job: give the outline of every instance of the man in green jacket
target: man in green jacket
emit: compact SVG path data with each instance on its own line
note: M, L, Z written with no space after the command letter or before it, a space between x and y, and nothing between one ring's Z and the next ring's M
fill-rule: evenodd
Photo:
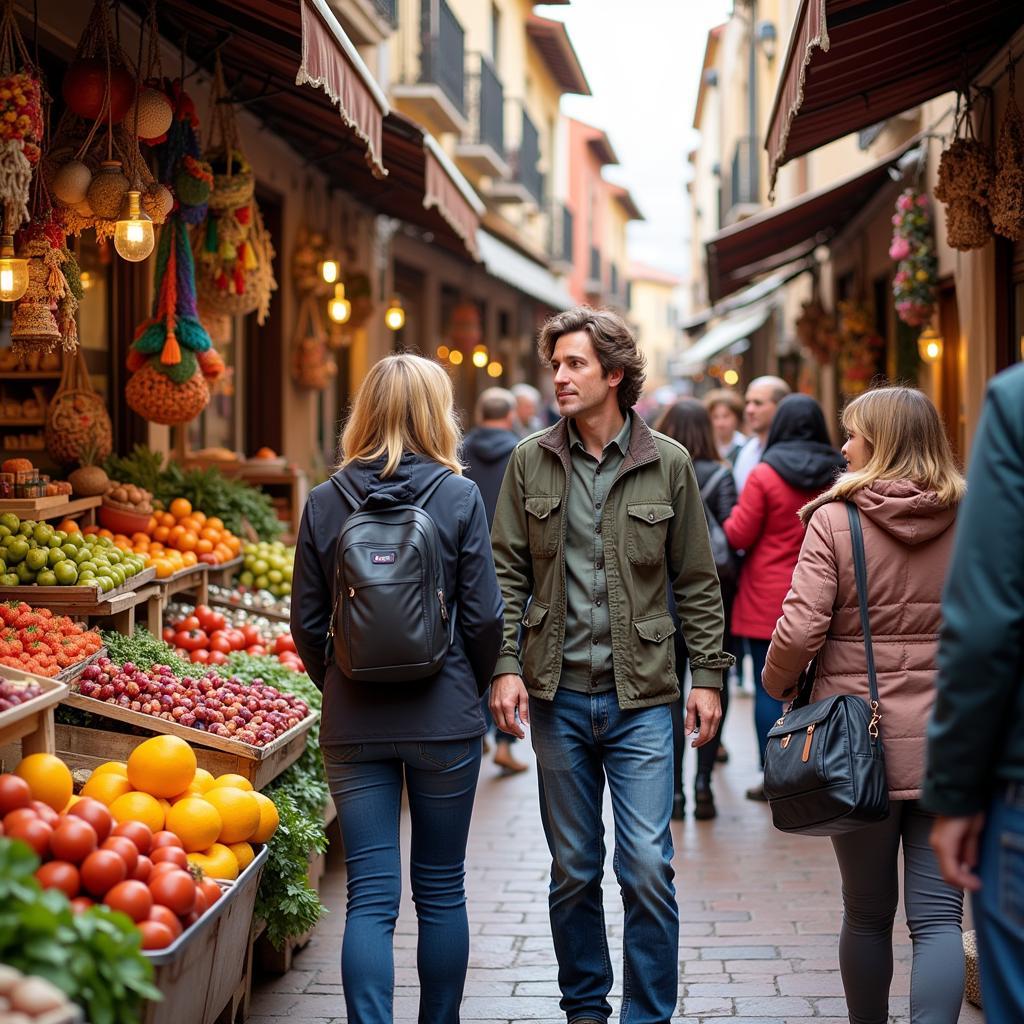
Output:
M678 915L671 862L672 750L671 702L679 699L667 593L671 585L689 650L693 684L687 704L686 731L700 730L693 746L708 742L718 729L723 672L733 661L722 649L724 624L721 594L697 483L686 449L650 429L632 410L644 382L644 359L626 324L614 313L581 307L552 317L540 332L539 353L551 368L561 420L552 428L524 439L513 452L501 489L492 528L492 546L505 605L504 639L491 688L491 708L498 727L522 737L522 723L531 724L539 774L542 821L553 860L549 906L564 1011L570 1024L605 1024L613 975L603 919L601 886L605 853L601 798L607 779L615 822L615 867L625 906L622 1024L669 1024L678 1000Z
M930 838L946 882L973 892L973 909L978 938L982 993L986 1019L993 1022L1024 1021L1024 691L1024 365L999 374L991 383L972 452L967 494L958 517L956 542L943 598L943 625L939 649L938 695L929 729L928 770L921 804L938 815Z

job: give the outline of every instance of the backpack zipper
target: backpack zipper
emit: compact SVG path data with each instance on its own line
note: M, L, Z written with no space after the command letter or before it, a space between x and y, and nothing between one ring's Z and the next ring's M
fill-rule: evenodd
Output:
M811 723L806 730L806 736L801 758L802 762L807 762L810 756L813 734L815 730L815 723Z
M444 591L440 589L436 592L440 607L440 612L443 622L448 623L449 617L445 598Z

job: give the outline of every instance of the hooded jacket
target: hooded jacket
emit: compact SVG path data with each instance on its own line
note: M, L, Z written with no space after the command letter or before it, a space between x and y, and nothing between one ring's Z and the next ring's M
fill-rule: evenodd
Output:
M343 676L326 641L334 600L335 553L338 536L352 508L330 479L310 491L297 538L292 595L291 626L296 646L311 678L323 692L320 734L321 746L355 743L449 740L479 736L486 730L479 697L489 684L501 641L502 604L494 569L484 507L476 484L450 472L422 507L433 518L441 540L448 606L455 606L454 641L438 674L406 684L358 683ZM392 477L380 478L384 461L351 464L339 473L349 491L362 500L371 494L378 503L413 504L444 468L424 457L406 452Z
M925 728L935 699L942 588L952 550L956 507L940 505L935 494L905 480L880 480L855 493L851 499L861 513L867 569L868 599L881 713L880 725L891 799L917 799L920 794L925 768ZM847 512L842 501L823 503L812 513L789 591L768 652L762 682L767 692L779 699L792 698L800 672L818 655L813 701L844 692L869 698L866 663Z
M483 426L474 428L466 434L463 443L463 458L466 463L465 476L477 484L482 496L489 526L493 523L495 507L509 457L519 441L518 435L509 430Z

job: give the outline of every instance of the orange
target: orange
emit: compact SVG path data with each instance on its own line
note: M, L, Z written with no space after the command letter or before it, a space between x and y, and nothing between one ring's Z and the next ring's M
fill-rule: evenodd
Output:
M153 530L153 540L161 543L168 542L170 530L167 526L162 525Z
M56 528L57 531L63 531L67 533L77 532L81 533L81 529L78 523L74 520L66 518L60 522Z
M39 800L59 812L67 805L73 790L73 782L70 770L56 755L45 753L35 753L23 758L14 772L28 783L34 799Z
M99 530L99 526L95 524L90 524L82 531L84 535L91 535L98 534Z
M260 806L253 793L236 787L221 787L208 790L204 796L219 812L223 823L218 842L229 844L248 840L256 831L260 823Z
M206 521L206 526L211 529L224 530L224 523L219 517L211 516Z
M176 517L169 512L164 512L159 514L159 525L164 527L171 528L176 524Z
M115 761L108 761L95 768L92 772L90 778L106 773L114 773L122 776L127 777L127 767L125 762Z
M206 788L209 790L227 786L245 790L252 792L254 788L249 780L237 773L225 773L215 778L212 783Z
M199 510L195 510L191 513L191 517L195 520L199 527L201 527L205 525L207 519L206 514Z
M238 861L229 847L221 843L215 843L207 850L200 853L188 853L188 860L202 868L205 874L210 877L219 879L232 880L236 878L239 870Z
M205 526L200 532L199 536L203 539L208 540L214 543L218 542L222 539L221 536L222 531Z
M173 574L174 570L173 564L167 559L163 558L155 558L152 563L156 570L156 578L163 579L167 578Z
M114 534L109 529L104 528L100 530L98 535L107 539L114 539Z
M167 539L172 544L176 542L186 531L185 527L184 527L179 524L171 528Z
M199 796L190 796L176 802L167 814L165 828L174 833L180 838L186 852L198 852L209 848L217 839L222 828L221 816L213 805Z
M208 539L202 538L197 541L194 551L198 554L207 554L212 552L214 548L213 543Z
M235 857L237 862L239 871L244 871L247 866L251 863L255 856L252 846L247 842L239 842L241 843L231 844L227 847Z
M165 812L159 801L148 794L141 792L131 791L117 798L109 807L112 816L118 822L133 820L141 821L145 824L154 832L163 830L165 822Z
M160 525L157 515L153 513L150 517L147 523L146 532L151 534L156 527Z
M212 774L207 770L200 767L196 771L192 785L198 787L201 793L205 793L211 787L215 780Z
M213 553L218 557L220 561L229 561L233 555L230 550L226 545L219 543L214 546Z
M116 772L109 771L99 774L93 773L82 788L81 793L82 797L90 797L98 800L107 806L111 806L116 799L131 791L133 787L126 775L122 775Z
M156 797L171 797L183 792L194 778L197 766L196 755L187 742L179 737L171 735L159 735L143 741L130 754L127 763L128 778L135 788Z
M141 532L134 532L130 538L133 544L148 547L151 539L148 534Z
M184 552L182 556L184 565L190 567L196 565L198 561L197 556L195 552Z
M191 530L187 530L178 539L176 546L183 551L187 551L195 550L198 542L197 534Z
M270 798L256 791L254 795L260 807L260 819L259 824L254 834L250 837L250 841L256 843L266 843L274 834L279 824L279 815L275 805Z
M192 510L191 502L184 498L176 498L171 503L169 507L170 514L176 519L180 519L191 514Z
M229 534L224 542L230 551L233 557L238 556L241 551L241 541L238 537Z

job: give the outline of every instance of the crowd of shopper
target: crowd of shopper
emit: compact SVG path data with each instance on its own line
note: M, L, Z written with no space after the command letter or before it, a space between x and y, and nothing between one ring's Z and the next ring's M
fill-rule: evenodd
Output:
M343 433L341 470L310 493L297 542L292 631L311 676L324 692L321 746L345 844L349 888L341 971L348 1018L354 1024L392 1021L393 936L400 900L399 819L404 785L412 824L411 883L419 924L420 1021L457 1023L470 946L463 880L467 838L485 734L497 727L496 765L507 773L527 770L510 743L529 734L536 759L541 818L552 861L549 908L562 1008L569 1024L605 1024L611 1013L612 962L602 905L605 846L601 799L608 789L615 823L613 865L624 901L622 1024L669 1024L677 1006L679 921L670 820L686 815L682 765L687 738L698 753L692 808L699 821L716 817L712 783L733 664L749 656L755 685L753 733L761 756L801 682L815 701L846 694L869 700L885 756L890 812L882 822L832 834L844 899L839 959L851 1023L887 1022L901 854L913 953L910 1014L914 1024L955 1024L963 994L962 890L973 891L985 1000L993 1021L1024 1020L1024 889L1024 367L993 381L966 487L933 404L915 388L886 387L866 392L843 410L840 454L818 403L771 376L751 381L744 401L724 390L674 404L652 429L633 409L645 381L645 361L628 326L615 314L582 307L554 316L541 331L539 353L550 371L558 417L549 425L539 393L527 386L481 393L473 427L461 441L450 379L437 363L411 354L388 356L366 375ZM421 664L390 666L385 641L403 622L427 644ZM860 522L865 556L858 578L851 530ZM766 799L758 781L746 795Z

